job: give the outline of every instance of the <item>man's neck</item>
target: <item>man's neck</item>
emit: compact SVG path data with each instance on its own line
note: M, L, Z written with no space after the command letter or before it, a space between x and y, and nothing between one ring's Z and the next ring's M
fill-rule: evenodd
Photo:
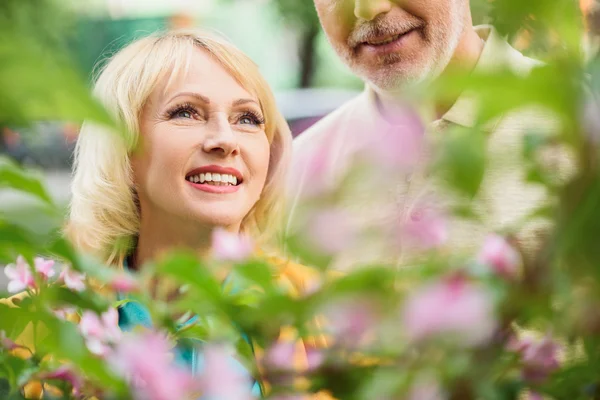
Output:
M470 72L475 68L484 48L485 43L476 32L473 27L469 27L463 34L449 63L441 74L437 79L442 79L457 71L466 72ZM405 104L408 97L408 93L397 94L399 93L383 93L376 91L378 106L384 115L395 115L395 111L402 108ZM434 106L435 119L441 118L452 106L457 100L458 96L452 99L447 99L443 102L438 101ZM413 90L417 92L415 87L407 90ZM418 92L413 94L418 97ZM417 88L422 90L422 87Z

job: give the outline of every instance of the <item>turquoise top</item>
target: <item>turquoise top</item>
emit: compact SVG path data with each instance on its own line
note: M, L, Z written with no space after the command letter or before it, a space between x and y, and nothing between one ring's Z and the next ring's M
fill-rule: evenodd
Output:
M153 325L151 315L144 305L134 300L132 300L118 307L119 322L119 327L124 331L129 331L139 325L150 329ZM202 342L198 340L195 346L190 346L189 340L186 338L187 344L179 342L175 349L175 357L178 363L189 368L194 375L201 375L204 369L204 358L201 350ZM245 367L234 357L230 357L229 361L233 369L238 371L242 374L248 375L252 383L252 394L256 397L262 397L262 391L260 383L252 377ZM199 318L195 316L184 323L179 325L179 329L195 322ZM243 338L252 346L250 339L244 334L242 334ZM119 295L120 300L124 299L127 297ZM127 269L127 261L125 261L124 268ZM203 396L202 400L209 400ZM220 400L218 399L209 399L212 400Z

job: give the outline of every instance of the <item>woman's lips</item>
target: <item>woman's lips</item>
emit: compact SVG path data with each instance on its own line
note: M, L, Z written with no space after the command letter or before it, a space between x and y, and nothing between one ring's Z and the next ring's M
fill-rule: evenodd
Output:
M211 193L220 194L224 194L233 193L238 191L241 185L224 185L220 186L212 184L206 183L197 183L186 181L189 184L196 189L206 192Z
M418 33L417 27L410 30L404 33L386 37L379 38L375 38L366 42L364 42L360 45L361 49L371 54L378 55L382 55L397 52L402 49L409 38Z

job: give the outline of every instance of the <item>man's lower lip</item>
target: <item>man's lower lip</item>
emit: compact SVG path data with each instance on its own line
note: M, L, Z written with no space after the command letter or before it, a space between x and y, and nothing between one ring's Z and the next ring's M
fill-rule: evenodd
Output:
M412 29L399 37L395 40L389 43L384 44L380 45L373 45L366 43L361 44L360 48L372 54L376 54L380 55L387 54L399 51L403 46L406 40L411 36L417 33L417 29Z
M186 181L189 184L196 189L206 192L211 193L222 194L233 193L239 190L240 185L232 186L234 185L221 186L190 182Z

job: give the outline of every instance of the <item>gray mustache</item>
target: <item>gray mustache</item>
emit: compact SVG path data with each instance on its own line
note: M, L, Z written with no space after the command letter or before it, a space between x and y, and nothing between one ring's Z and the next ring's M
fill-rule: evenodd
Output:
M348 45L353 48L374 38L385 36L390 36L403 33L421 27L423 23L412 21L408 21L400 23L393 23L378 21L373 21L364 23L356 27L351 33L348 39Z

